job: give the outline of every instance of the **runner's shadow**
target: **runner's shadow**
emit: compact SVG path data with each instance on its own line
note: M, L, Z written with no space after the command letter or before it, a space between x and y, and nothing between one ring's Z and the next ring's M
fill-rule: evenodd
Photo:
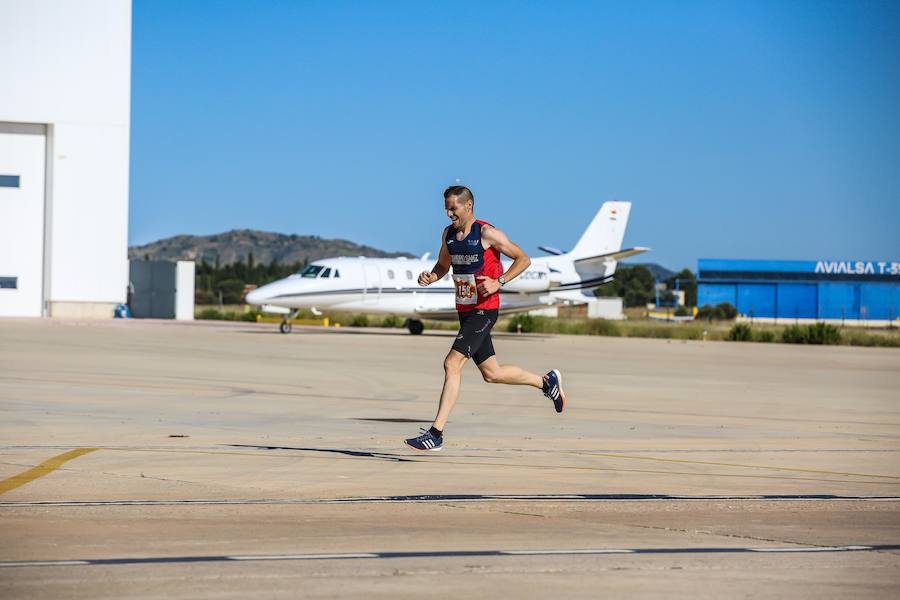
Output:
M300 326L294 328L294 332L287 335L294 335L298 334L309 335L354 335L377 336L393 336L395 337L404 336L415 337L400 331L395 332L391 331L375 331L359 329L342 328L331 328L327 329L320 327L301 328ZM259 334L269 335L272 334L284 335L276 328L270 329L251 328L238 330L240 333ZM458 332L447 330L440 330L436 331L429 331L418 337L455 337Z
M324 448L298 447L272 446L243 444L226 444L230 447L243 448L250 448L266 450L285 450L311 452L316 452L330 454L336 454L354 457L372 458L392 462L418 462L416 459L395 454L344 449Z

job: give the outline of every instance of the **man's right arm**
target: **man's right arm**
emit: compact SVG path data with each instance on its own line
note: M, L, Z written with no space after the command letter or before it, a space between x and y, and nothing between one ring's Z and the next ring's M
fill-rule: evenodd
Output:
M451 258L445 242L447 230L446 227L442 234L438 259L434 266L430 272L424 272L419 275L418 282L420 286L426 286L439 280L449 272L451 264Z

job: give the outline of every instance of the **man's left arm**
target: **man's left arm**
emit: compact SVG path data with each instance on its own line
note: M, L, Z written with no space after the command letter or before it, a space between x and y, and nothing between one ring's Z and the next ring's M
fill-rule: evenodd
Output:
M531 260L528 256L518 245L513 242L500 230L495 227L491 227L482 230L482 239L502 254L514 260L513 262L503 275L505 281L509 282L527 269L531 265ZM497 279L486 277L479 277L479 294L494 294L502 287Z

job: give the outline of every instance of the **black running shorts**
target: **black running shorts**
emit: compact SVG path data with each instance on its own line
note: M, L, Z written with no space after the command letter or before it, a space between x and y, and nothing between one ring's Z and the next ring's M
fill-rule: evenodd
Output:
M468 358L472 358L476 364L480 364L495 354L490 333L493 326L497 320L499 311L495 309L477 309L459 313L460 329L452 348Z

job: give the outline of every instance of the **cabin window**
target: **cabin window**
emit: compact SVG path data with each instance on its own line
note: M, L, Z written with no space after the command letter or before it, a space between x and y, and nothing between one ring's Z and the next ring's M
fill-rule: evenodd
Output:
M331 275L331 268L325 268L322 272L320 276L322 278L329 278Z
M411 271L409 270L406 271L406 276L408 280L412 280L413 279L413 275Z
M389 269L387 272L388 279L394 280L394 271Z
M0 277L0 289L17 289L17 277Z
M301 272L301 276L307 278L315 278L322 271L324 267L319 265L311 265Z
M0 175L0 187L5 187L20 188L20 176L16 175Z

